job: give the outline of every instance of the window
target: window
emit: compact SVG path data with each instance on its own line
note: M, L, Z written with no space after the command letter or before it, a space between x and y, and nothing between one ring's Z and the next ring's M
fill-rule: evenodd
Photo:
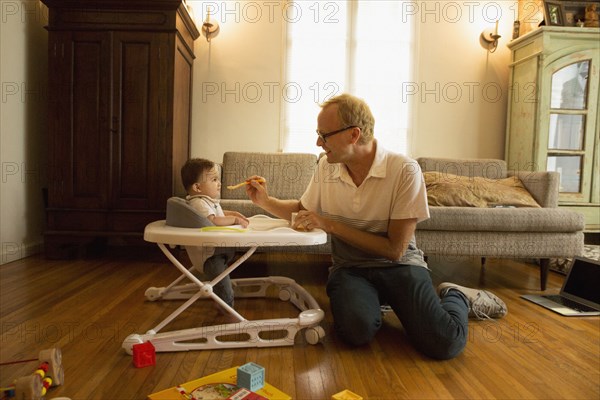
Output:
M402 13L404 1L363 1L300 1L286 3L287 36L282 134L283 151L292 152L308 152L318 154L321 150L316 144L316 118L320 109L318 105L327 99L343 92L348 92L366 100L376 119L375 136L384 147L395 152L406 153L409 128L409 105L407 99L402 98L403 83L411 81L411 66L413 42L413 22Z

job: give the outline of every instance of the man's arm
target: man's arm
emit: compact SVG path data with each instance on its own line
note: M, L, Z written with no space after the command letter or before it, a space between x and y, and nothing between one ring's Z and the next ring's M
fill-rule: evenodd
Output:
M405 253L416 229L417 219L390 220L388 227L388 236L384 237L355 229L347 226L343 224L331 233L337 236L341 239L367 252L380 256L393 261L399 260ZM342 233L335 233L339 231Z
M251 201L268 212L280 218L291 220L291 214L300 210L303 209L299 200L282 200L268 195L267 184L263 177L254 176L250 178L250 183L246 187L246 192Z
M407 250L408 244L412 238L416 229L417 219L390 220L388 227L388 233L387 237L383 237L356 229L345 224L322 217L315 213L309 212L302 212L297 216L295 226L303 225L309 230L319 228L366 252L394 261L399 260Z

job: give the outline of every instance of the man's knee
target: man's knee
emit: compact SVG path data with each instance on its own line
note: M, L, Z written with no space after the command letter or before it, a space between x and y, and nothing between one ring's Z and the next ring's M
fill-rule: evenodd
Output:
M336 332L341 339L348 344L355 346L361 346L370 343L381 326L381 322L380 318L372 319L374 318L364 318L359 315L355 315L350 318L346 318L342 321L335 321L335 326Z
M467 343L463 340L457 340L450 343L443 343L439 342L436 346L428 348L423 352L430 357L439 360L448 360L454 358L460 354L461 354L465 347Z
M453 335L442 335L430 333L421 334L416 340L413 340L416 348L429 357L439 360L446 360L454 358L460 354L465 348L467 341L466 335L461 332Z

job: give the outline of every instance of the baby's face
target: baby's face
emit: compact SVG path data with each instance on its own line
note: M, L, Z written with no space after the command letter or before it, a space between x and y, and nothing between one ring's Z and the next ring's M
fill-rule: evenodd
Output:
M208 196L212 198L220 198L221 182L219 172L216 167L209 170L203 172L201 176L199 181L195 184L196 190L201 194Z

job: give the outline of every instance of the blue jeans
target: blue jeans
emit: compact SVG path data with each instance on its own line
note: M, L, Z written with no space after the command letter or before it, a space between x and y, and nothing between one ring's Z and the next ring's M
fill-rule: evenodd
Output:
M233 250L227 251L229 249L223 248L217 250L214 255L209 258L205 261L203 269L206 276L211 281L224 271L228 266L235 254ZM234 304L234 293L229 274L213 287L213 292L232 308Z
M362 268L338 268L331 273L327 285L327 293L330 299L336 333L346 342L352 345L362 345L370 342L382 324L381 303L386 302L391 306L401 322L409 339L418 350L430 357L437 359L449 359L459 355L466 345L468 332L468 306L466 298L459 291L451 290L440 300L433 286L429 272L426 268L408 265L399 265L390 267Z

